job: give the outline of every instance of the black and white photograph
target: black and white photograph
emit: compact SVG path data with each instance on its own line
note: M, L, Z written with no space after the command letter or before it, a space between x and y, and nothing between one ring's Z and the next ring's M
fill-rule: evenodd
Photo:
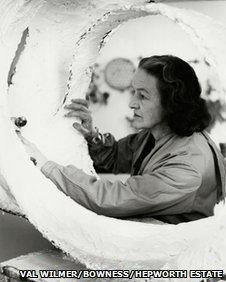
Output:
M226 29L226 0L60 0L0 0L0 282L27 281L31 282L102 281L211 282L226 281Z

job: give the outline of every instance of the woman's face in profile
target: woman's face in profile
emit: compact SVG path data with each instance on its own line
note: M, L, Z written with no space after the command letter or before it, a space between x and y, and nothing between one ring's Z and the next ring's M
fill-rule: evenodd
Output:
M134 112L133 120L132 122L132 126L137 129L146 129L148 128L152 130L157 126L161 125L163 118L163 109L160 100L160 94L158 90L157 83L157 78L152 75L148 74L147 72L140 68L138 68L134 76L132 81L132 85L134 89L134 93L130 101L129 106Z

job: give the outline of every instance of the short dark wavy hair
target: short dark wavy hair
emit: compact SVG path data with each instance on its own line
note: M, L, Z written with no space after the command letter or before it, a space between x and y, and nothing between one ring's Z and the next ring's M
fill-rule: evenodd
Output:
M164 55L160 56L153 56L142 59L137 67L156 77L158 82L157 86L161 97L161 102L164 112L165 119L170 129L179 136L189 136L196 132L201 132L209 126L211 119L205 100L201 96L201 87L195 72L193 68L185 61L177 57L170 55Z

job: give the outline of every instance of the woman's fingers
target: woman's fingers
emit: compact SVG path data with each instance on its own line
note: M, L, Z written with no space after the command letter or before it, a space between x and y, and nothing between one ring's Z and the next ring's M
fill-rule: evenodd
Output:
M84 136L91 134L89 133L91 132L80 124L76 122L74 124L73 122L73 127L77 130Z
M27 140L22 136L21 132L16 130L16 133L19 138L22 142L24 144L28 143L27 142Z
M82 105L86 107L87 109L89 106L89 101L88 101L84 99L78 99L80 98L76 99L72 99L72 101L71 99L72 105L73 103Z
M73 117L80 118L81 120L86 122L87 121L91 121L91 117L90 114L85 113L82 111L72 111L74 110L70 111L66 114L65 113L65 117Z
M21 133L22 132L16 131L17 135L24 145L31 148L35 148L36 147L35 144L34 144L26 139Z
M22 135L20 132L17 132L18 137L19 137L23 144L27 153L30 157L30 159L36 166L41 168L47 161L47 158L42 154L34 143L32 143L24 137Z
M28 141L25 137L23 137L21 133L18 133L19 138L21 139L22 143L28 146L32 144L32 143Z
M87 107L81 104L73 103L70 104L65 106L64 108L67 110L82 111L83 111L90 114L90 112Z
M83 136L87 136L92 134L93 130L92 120L92 116L90 110L88 109L89 103L87 100L81 99L72 99L71 101L72 103L65 106L65 110L66 108L68 111L65 115L65 117L74 118L78 118L80 119L82 124L80 124L76 122L73 125L74 128L80 132Z

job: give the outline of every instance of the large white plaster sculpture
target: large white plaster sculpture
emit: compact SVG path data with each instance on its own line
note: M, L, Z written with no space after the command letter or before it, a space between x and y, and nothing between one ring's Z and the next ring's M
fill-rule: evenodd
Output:
M209 63L218 72L220 81L219 92L223 100L226 87L226 56L223 49L226 45L226 30L208 17L192 12L157 4L147 4L143 5L142 1L103 1L79 1L7 0L0 3L0 60L1 64L0 87L0 167L1 177L0 202L1 208L25 215L34 226L48 239L74 258L78 259L89 267L100 268L136 268L153 269L165 267L176 269L202 268L221 269L226 270L226 207L222 204L218 206L214 217L175 226L167 225L159 225L119 220L98 215L78 205L62 193L34 167L17 137L9 117L21 115L26 116L29 121L23 134L34 142L49 158L63 164L73 164L89 173L95 174L88 153L86 144L82 137L73 131L70 120L64 118L63 102L66 96L65 103L74 97L84 97L90 78L92 65L95 61L99 50L110 36L109 31L113 30L122 22L133 18L159 14L166 16L180 25L191 37ZM8 90L7 79L8 72L23 30L29 25L29 35L25 49L18 64L13 80L13 84Z

